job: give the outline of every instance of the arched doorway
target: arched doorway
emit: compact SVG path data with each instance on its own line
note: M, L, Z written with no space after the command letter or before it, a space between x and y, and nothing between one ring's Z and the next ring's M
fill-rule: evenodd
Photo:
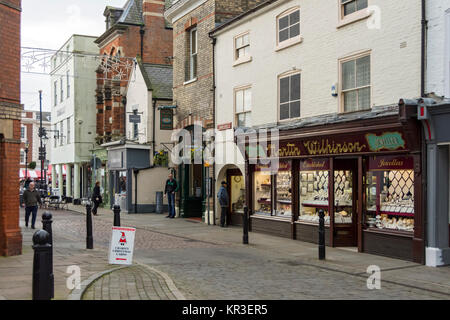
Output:
M230 164L224 166L219 172L217 177L217 181L216 190L219 190L222 181L227 181L227 190L229 197L230 201L230 205L228 208L227 216L227 220L229 225L234 225L238 226L242 225L242 221L244 209L245 201L245 181L242 169L235 165ZM217 218L220 219L221 208L219 207L217 212L218 212Z

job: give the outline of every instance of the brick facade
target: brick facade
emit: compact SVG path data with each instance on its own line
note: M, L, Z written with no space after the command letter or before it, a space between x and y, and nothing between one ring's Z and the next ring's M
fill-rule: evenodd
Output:
M2 54L2 71L0 75L0 255L4 256L19 255L22 251L22 236L19 224L19 181L18 177L20 158L20 141L21 111L23 107L20 103L20 34L21 0L0 0L0 50Z
M137 1L142 1L142 11L143 25L117 25L112 27L108 30L97 40L100 48L100 53L110 57L115 56L119 51L121 57L134 58L141 55L141 32L143 32L142 51L142 63L171 64L172 51L172 30L166 27L165 20L163 16L165 4L165 1L155 0L134 0ZM97 141L99 144L119 139L125 135L125 108L123 99L128 83L127 81L114 81L117 72L104 74L100 66L97 72L97 87L96 91L97 111L96 122L97 120ZM127 74L125 68L121 68L126 75L121 79L128 79L131 74ZM122 63L127 63L127 59L122 59Z

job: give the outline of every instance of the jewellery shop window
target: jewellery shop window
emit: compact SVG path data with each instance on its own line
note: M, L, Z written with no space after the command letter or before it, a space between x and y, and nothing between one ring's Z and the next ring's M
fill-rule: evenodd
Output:
M329 204L328 201L329 162L327 159L309 159L301 161L300 166L299 189L300 203L300 207L298 221L301 222L319 223L319 210L323 209L325 213L325 224L330 224L330 219L328 209Z
M275 203L275 216L282 217L292 217L292 180L291 161L280 161L277 175L275 177L276 182L275 189L276 190L275 195L276 202Z
M273 176L269 166L256 165L254 173L254 184L255 188L254 201L254 213L256 214L272 216L272 182Z
M366 210L365 221L366 227L383 229L388 230L397 230L410 232L414 232L414 181L413 158L409 157L370 157L369 162L368 171L366 175Z

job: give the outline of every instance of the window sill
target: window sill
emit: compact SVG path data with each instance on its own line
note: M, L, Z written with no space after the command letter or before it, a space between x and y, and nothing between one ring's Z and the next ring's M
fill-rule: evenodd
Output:
M183 85L187 85L197 81L197 77L195 78L194 78L190 80L183 82Z
M302 35L299 35L299 36L286 40L280 43L275 47L275 51L279 51L284 49L302 42L303 40L303 39Z
M367 18L372 15L372 11L369 11L367 8L366 10L362 10L351 14L344 18L340 19L336 28L338 29L345 26L356 22Z
M239 65L249 62L253 61L252 60L252 56L247 56L249 57L244 57L234 61L233 66L233 67Z

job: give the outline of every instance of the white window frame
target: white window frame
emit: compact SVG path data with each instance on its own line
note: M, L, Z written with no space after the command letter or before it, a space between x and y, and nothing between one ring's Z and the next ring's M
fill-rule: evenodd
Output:
M24 149L20 149L20 163L21 165L25 165L26 163L26 154Z
M234 88L233 97L234 110L233 114L234 120L233 119L234 125L234 127L238 127L239 122L237 117L241 114L249 114L250 118L250 125L252 121L251 122L252 109L253 101L252 86L250 85L244 85L246 86L242 86ZM242 91L243 92L242 99L243 99L242 104L243 111L237 111L237 93ZM249 90L251 96L249 109L246 109L245 102L245 91L246 91Z
M302 71L298 69L296 69L279 75L277 79L277 86L278 90L277 99L277 107L278 117L277 117L279 122L283 122L290 121L301 118L302 110L302 95L303 97L302 90ZM290 117L286 119L281 120L280 118L281 114L281 108L280 110L281 105L280 101L281 97L281 84L280 86L281 79L288 77L291 77L297 74L301 75L300 76L300 86L299 90L300 98L298 99L293 100L289 100L289 102L283 102L286 103L290 103L298 100L300 103L300 115L297 117Z
M22 141L26 140L27 134L27 127L24 125L22 125L21 128L21 140L24 140ZM23 132L23 137L22 135Z
M235 66L243 63L250 62L252 59L251 53L250 51L250 31L247 31L237 35L233 38L233 53L234 61L233 66ZM237 40L241 38L242 38L243 40L246 35L248 39L248 43L240 46L237 46ZM238 54L239 50L244 49L245 51L245 48L249 48L248 50L249 50L248 54L238 57Z
M63 136L64 128L64 120L61 120L60 125L60 146L63 146L64 144L64 139L63 141L64 135Z
M54 92L54 106L57 106L58 102L58 96L57 87L57 83L58 81L56 80L55 79L53 88Z
M60 79L60 102L63 102L64 98L63 80L63 76L61 76Z
M66 87L67 93L67 98L71 97L70 96L70 72L68 69L66 72L66 82L67 82L66 86L67 88Z
M189 81L197 78L198 55L198 34L197 29L196 27L189 30L189 67L190 65L189 76L190 76ZM193 53L193 43L192 39L193 39L192 35L195 31L195 53ZM195 69L194 66L194 56L197 62L195 65ZM195 76L194 73L194 68L195 70Z
M344 4L345 4L352 1L358 1L356 0L347 0L347 2L343 4L341 0L337 0L338 2L338 24L337 28L339 28L352 23L365 19L371 16L372 12L368 10L371 4L372 0L367 0L368 2L367 8L361 9L354 12L345 16L344 15Z
M373 81L372 80L372 57L371 50L368 50L344 57L339 59L339 112L342 113L370 110L372 107L372 89L373 91L372 85ZM369 56L370 66L370 85L343 90L343 75L342 66L344 63L362 58L368 56ZM370 103L370 107L367 109L358 109L355 111L345 111L344 98L344 93L347 92L363 89L364 88L370 88L370 97L369 95ZM356 67L355 70L356 73Z
M301 33L302 30L301 25L301 11L299 6L298 6L287 9L276 17L276 46L275 51L278 51L294 45L302 42L303 41L303 37ZM279 28L279 23L280 19L281 19L299 10L299 22L298 22L300 30L299 29L299 33L297 36L291 37L285 40L280 42L279 38L279 34L281 30ZM287 29L291 27L292 27L292 25L288 25Z
M70 144L70 138L71 138L70 136L71 132L70 121L70 117L68 117L66 121L67 121L67 129L66 144Z

